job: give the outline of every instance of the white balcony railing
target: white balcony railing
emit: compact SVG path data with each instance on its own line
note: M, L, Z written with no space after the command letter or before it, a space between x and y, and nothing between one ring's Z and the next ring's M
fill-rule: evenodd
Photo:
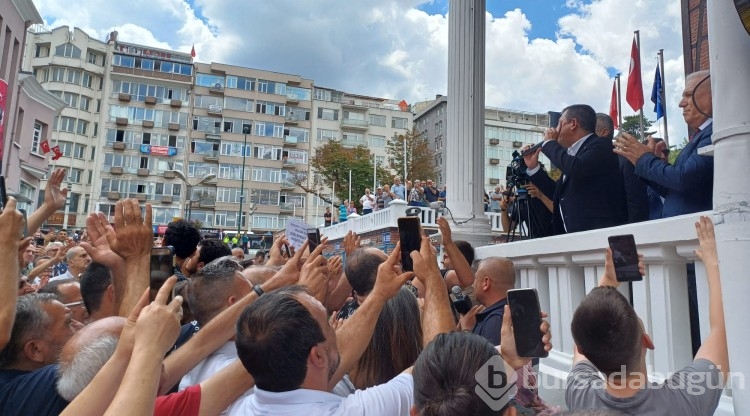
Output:
M327 227L321 229L322 235L328 237L330 241L341 239L351 230L360 235L368 232L386 228L397 227L397 219L406 215L407 206L405 201L399 200L393 200L388 208L366 215L351 217L346 221ZM420 207L421 211L419 215L423 228L437 228L436 220L440 215L433 209L425 207Z
M693 255L697 244L694 224L700 214L693 214L680 217L539 239L476 248L477 260L498 255L511 259L516 267L516 287L532 287L537 289L543 310L548 311L554 348L549 357L540 361L540 372L545 380L543 384L550 387L544 393L551 401L561 404L567 374L571 367L574 345L570 328L573 313L585 295L597 285L604 266L604 250L608 243L607 236L632 233L646 264L646 276L642 282L633 282L632 295L634 307L657 348L647 353L647 365L656 382L681 369L692 361L687 291L687 264L695 262L701 336L704 340L709 333L708 316L708 287L704 265ZM728 388L721 400L717 415L733 415L730 393ZM624 284L620 290L628 296L628 287ZM493 225L500 216L492 214ZM741 276L723 276L724 280Z

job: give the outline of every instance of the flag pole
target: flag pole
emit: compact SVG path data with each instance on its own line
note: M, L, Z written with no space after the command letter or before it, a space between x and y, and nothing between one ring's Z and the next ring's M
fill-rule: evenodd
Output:
M617 88L616 86L617 92L616 90L617 99L618 121L618 125L621 131L622 129L622 117L621 94L621 73L616 74L616 82Z
M663 49L660 49L658 53L659 63L659 67L661 79L661 83L662 87L660 92L663 109L664 136L663 138L668 150L669 146L668 125L667 119L666 100L665 76L664 62Z
M640 126L641 140L645 140L644 119L643 107L642 105L639 112L640 118ZM640 50L640 37L639 30L637 30L633 33L635 33L636 41L638 56L638 63L640 66L640 59L641 55ZM640 68L638 68L638 69L640 73Z

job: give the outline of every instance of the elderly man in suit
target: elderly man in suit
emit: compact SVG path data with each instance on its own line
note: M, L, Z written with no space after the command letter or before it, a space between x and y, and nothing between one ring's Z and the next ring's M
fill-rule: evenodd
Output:
M710 78L709 71L699 71L686 76L685 88L679 105L683 110L683 116L688 126L693 133L689 142L682 150L673 165L664 161L654 152L656 144L652 139L645 146L629 135L625 134L616 141L615 153L622 155L635 165L635 174L640 177L664 199L662 214L663 218L708 210L712 209L714 162L712 156L698 154L698 149L711 144L712 126L712 106Z
M558 126L546 131L541 149L523 157L528 168L527 173L535 186L554 202L553 213L553 233L558 234L577 232L620 225L627 223L626 202L617 157L612 151L613 147L612 143L599 137L594 133L596 126L596 113L589 105L570 105L563 110ZM538 159L540 151L548 157L553 165L559 168L563 175L556 183L539 166Z

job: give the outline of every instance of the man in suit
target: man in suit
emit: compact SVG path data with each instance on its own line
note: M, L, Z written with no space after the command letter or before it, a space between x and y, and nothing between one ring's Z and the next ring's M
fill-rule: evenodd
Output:
M634 166L627 159L622 156L618 156L618 164L622 177L627 210L627 223L634 223L644 221L649 219L649 205L647 187L634 172ZM613 140L614 124L612 119L609 115L602 113L597 113L596 135L607 140L610 144Z
M699 155L697 150L711 144L712 126L712 107L709 71L700 71L687 75L684 91L679 105L683 110L683 116L690 130L694 132L689 142L680 153L674 164L663 161L654 152L656 143L651 139L645 146L631 136L625 135L617 139L615 153L626 157L635 167L635 173L664 198L662 218L703 211L712 209L714 160L712 156Z
M583 231L620 225L627 222L626 202L617 157L612 152L613 147L611 142L600 138L594 133L596 126L596 113L589 105L572 105L563 110L557 127L547 129L541 149L523 157L528 168L527 172L533 184L554 202L553 233L559 234ZM562 177L555 183L539 166L538 159L540 150L550 159L551 163L562 171Z

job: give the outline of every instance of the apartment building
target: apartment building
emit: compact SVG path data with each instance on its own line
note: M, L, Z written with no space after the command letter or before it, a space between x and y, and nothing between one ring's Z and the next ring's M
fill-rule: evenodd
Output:
M103 90L105 86L105 66L107 47L105 43L90 37L79 29L62 26L52 30L36 27L28 34L24 67L31 71L41 86L64 102L65 106L49 126L51 130L50 147L59 146L62 157L57 160L48 160L49 169L63 167L68 171L63 185L68 187L69 198L64 210L47 219L45 226L60 228L84 228L86 215L94 206L90 203L98 194L95 183L99 169L94 163L98 155L98 139L101 117ZM32 149L32 153L41 154L36 143ZM43 192L38 192L39 204L43 199ZM42 187L46 187L46 178Z
M307 181L309 161L312 97L312 81L299 76L215 63L197 63L192 103L191 134L188 153L187 178L195 183L190 196L192 207L189 218L202 222L206 227L227 232L248 230L259 234L285 228L289 218L296 217L304 219L308 196L298 185ZM201 183L203 178L217 176L215 181Z
M313 127L315 134L312 151L330 141L338 141L345 147L365 146L373 153L374 161L378 166L389 167L389 156L387 152L387 144L393 137L404 133L411 128L414 116L406 102L354 94L333 89L315 86L314 90L313 103ZM311 206L306 212L312 224L323 224L324 207L330 204L315 196L311 196ZM326 198L330 198L332 189L325 189L322 193ZM362 195L352 195L353 199L358 199ZM341 202L336 197L333 201L337 204Z
M194 78L193 58L190 54L121 42L117 38L117 32L112 32L108 40L106 91L104 98L106 110L99 139L102 149L96 164L101 167L97 198L98 209L111 216L116 201L125 198L137 198L140 202L152 204L154 232L162 233L170 221L184 215L187 187L186 153L190 112L190 94Z
M548 115L521 111L486 107L485 112L485 157L484 161L485 171L485 190L490 191L499 185L505 186L506 181L506 169L513 159L513 151L519 151L525 145L542 141L544 130L548 125ZM435 165L438 171L437 181L440 186L444 185L445 176L446 140L450 139L445 135L447 122L446 109L450 102L447 96L438 96L432 102L418 104L422 109L414 118L415 129L428 139L430 144L436 151ZM548 169L551 167L547 158L542 155L540 159Z

